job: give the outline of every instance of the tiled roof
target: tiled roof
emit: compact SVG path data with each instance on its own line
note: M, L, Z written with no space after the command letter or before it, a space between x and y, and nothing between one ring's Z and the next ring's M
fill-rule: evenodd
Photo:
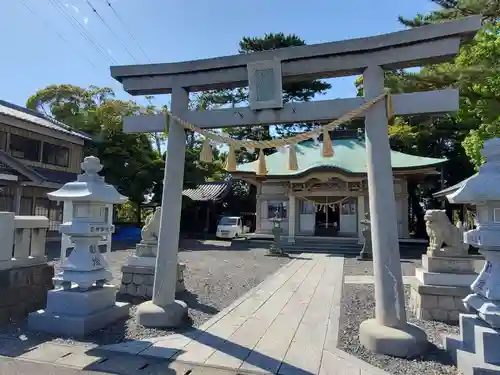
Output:
M60 184L64 184L68 182L75 181L77 177L77 173L63 171L59 171L38 167L33 167L25 165L23 162L9 155L5 152L0 150L0 171L4 171L8 173L16 173L33 182L40 184L44 182L50 182Z
M194 201L217 201L224 198L231 189L231 181L215 181L213 182L207 182L199 185L193 189L187 189L183 191L183 195L188 197Z
M446 197L449 194L453 193L461 188L466 182L477 174L474 175L456 184L446 188L433 194L433 197L436 198Z
M46 181L54 183L64 184L69 182L76 181L77 177L77 173L62 171L52 170L44 168L38 167L31 167L34 171L43 176Z
M345 139L332 139L335 156L328 158L323 158L321 154L321 144L316 145L311 141L306 141L296 145L296 150L298 165L298 170L288 170L288 152L284 153L277 152L265 157L268 172L268 176L288 176L299 175L309 170L320 168L336 168L349 173L358 174L363 174L367 173L367 163L366 146L364 140L355 138ZM395 169L406 169L419 168L438 165L444 163L446 159L433 158L416 156L391 150L392 167ZM237 172L251 173L255 173L257 165L257 161L238 165Z
M82 132L76 131L64 124L54 119L39 113L17 105L1 100L0 101L0 114L6 115L14 118L54 130L63 133L67 134L87 140L91 140L90 136Z
M25 178L32 181L37 183L41 183L45 180L44 176L43 176L33 169L23 163L19 160L11 156L4 151L0 150L0 158L1 168L7 171L12 171L16 172Z

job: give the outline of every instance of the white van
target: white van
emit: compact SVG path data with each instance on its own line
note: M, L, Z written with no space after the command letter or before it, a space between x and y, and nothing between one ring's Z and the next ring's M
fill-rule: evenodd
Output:
M232 239L235 238L240 237L244 234L249 232L250 228L243 225L242 217L234 216L223 216L220 220L217 227L216 236L218 238Z

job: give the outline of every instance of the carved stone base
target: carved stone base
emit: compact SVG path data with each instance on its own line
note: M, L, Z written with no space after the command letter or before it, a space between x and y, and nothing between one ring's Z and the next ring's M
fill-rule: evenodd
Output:
M153 267L153 269L156 265L156 257L151 257L132 255L127 260L127 265L135 267Z
M142 241L136 245L136 250L135 255L139 257L156 257L158 244L156 241L146 242L148 241Z
M457 323L459 319L459 314L466 312L463 302L463 298L471 292L469 287L425 285L415 279L410 286L410 306L411 310L418 319L439 321L447 323Z
M482 296L478 294L470 294L462 301L467 309L477 313L477 315L492 327L496 329L500 329L500 301L494 301L488 300Z
M434 250L429 248L428 247L427 254L429 257L446 258L462 258L467 256L468 254L468 250L447 248L442 248L438 250Z
M465 274L475 274L474 259L467 257L445 257L431 256L425 253L422 257L422 266L426 271L434 273L442 273Z
M130 296L147 300L152 298L153 294L153 290L155 267L148 267L127 265L122 267L122 279L119 294L125 296ZM177 293L185 291L184 278L184 271L186 267L184 263L178 263L177 272L177 278L176 291Z
M427 285L447 286L468 287L472 284L477 277L477 274L461 274L447 273L429 272L422 268L417 268L415 271L415 276L422 284Z
M498 349L500 346L500 330L494 329L489 326L479 317L474 314L460 314L460 335L456 336L449 336L445 338L444 346L460 373L465 375L472 374L500 374L500 352Z
M29 327L33 330L55 334L62 334L66 336L73 336L82 337L92 332L100 329L118 320L128 316L130 305L126 303L120 303L115 301L116 288L114 285L107 285L102 288L92 287L91 289L84 291L77 287L73 287L69 290L59 289L49 291L47 299L47 304L46 308L29 314L28 323Z

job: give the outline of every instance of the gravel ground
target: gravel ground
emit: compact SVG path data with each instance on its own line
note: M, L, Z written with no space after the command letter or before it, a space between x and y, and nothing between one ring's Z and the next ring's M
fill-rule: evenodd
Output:
M459 327L438 322L417 320L409 311L409 287L405 285L405 297L408 317L408 321L424 329L430 342L429 348L425 354L418 358L409 360L372 353L359 344L359 324L366 319L373 318L374 304L374 285L360 284L345 284L343 291L340 322L339 323L339 341L338 348L388 372L394 375L422 374L429 375L441 375L445 374L456 375L460 374L443 348L442 344L444 335L459 333Z
M177 330L149 329L136 324L134 316L136 305L132 306L129 319L125 321L120 321L92 334L83 341L57 337L28 331L26 327L26 321L11 324L0 331L0 338L19 338L25 347L48 341L61 343L78 344L88 343L92 346L115 343L131 339L137 339L162 336L199 326L243 294L257 285L287 262L288 258L267 257L265 249L235 249L226 246L220 247L216 251L214 246L189 251L183 251L179 253L179 261L186 263L185 278L186 291L177 295L177 298L185 301L189 308L189 317L183 326ZM119 285L121 275L120 268L124 260L132 250L112 252L108 257L109 267L113 274L113 282ZM10 343L14 340L2 340ZM0 352L2 344L0 341Z
M359 261L354 258L345 258L344 263L344 276L350 276L369 275L373 276L373 261ZM402 259L401 262L402 271L404 276L415 276L415 268L420 267L421 265L421 259Z

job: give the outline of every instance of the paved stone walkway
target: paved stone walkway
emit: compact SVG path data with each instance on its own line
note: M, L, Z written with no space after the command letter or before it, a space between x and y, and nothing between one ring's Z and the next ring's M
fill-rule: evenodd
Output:
M375 280L374 276L368 275L352 275L348 276L345 276L344 280L344 284L374 284ZM403 276L403 283L406 284L411 284L412 280L416 279L415 278L414 276Z
M103 347L99 349L136 355L145 358L154 358L198 366L206 366L238 372L274 373L280 375L298 374L339 375L377 375L387 373L337 349L338 329L343 279L343 258L321 254L301 254L255 288L216 315L200 327L183 334L176 334L144 341L133 341Z

